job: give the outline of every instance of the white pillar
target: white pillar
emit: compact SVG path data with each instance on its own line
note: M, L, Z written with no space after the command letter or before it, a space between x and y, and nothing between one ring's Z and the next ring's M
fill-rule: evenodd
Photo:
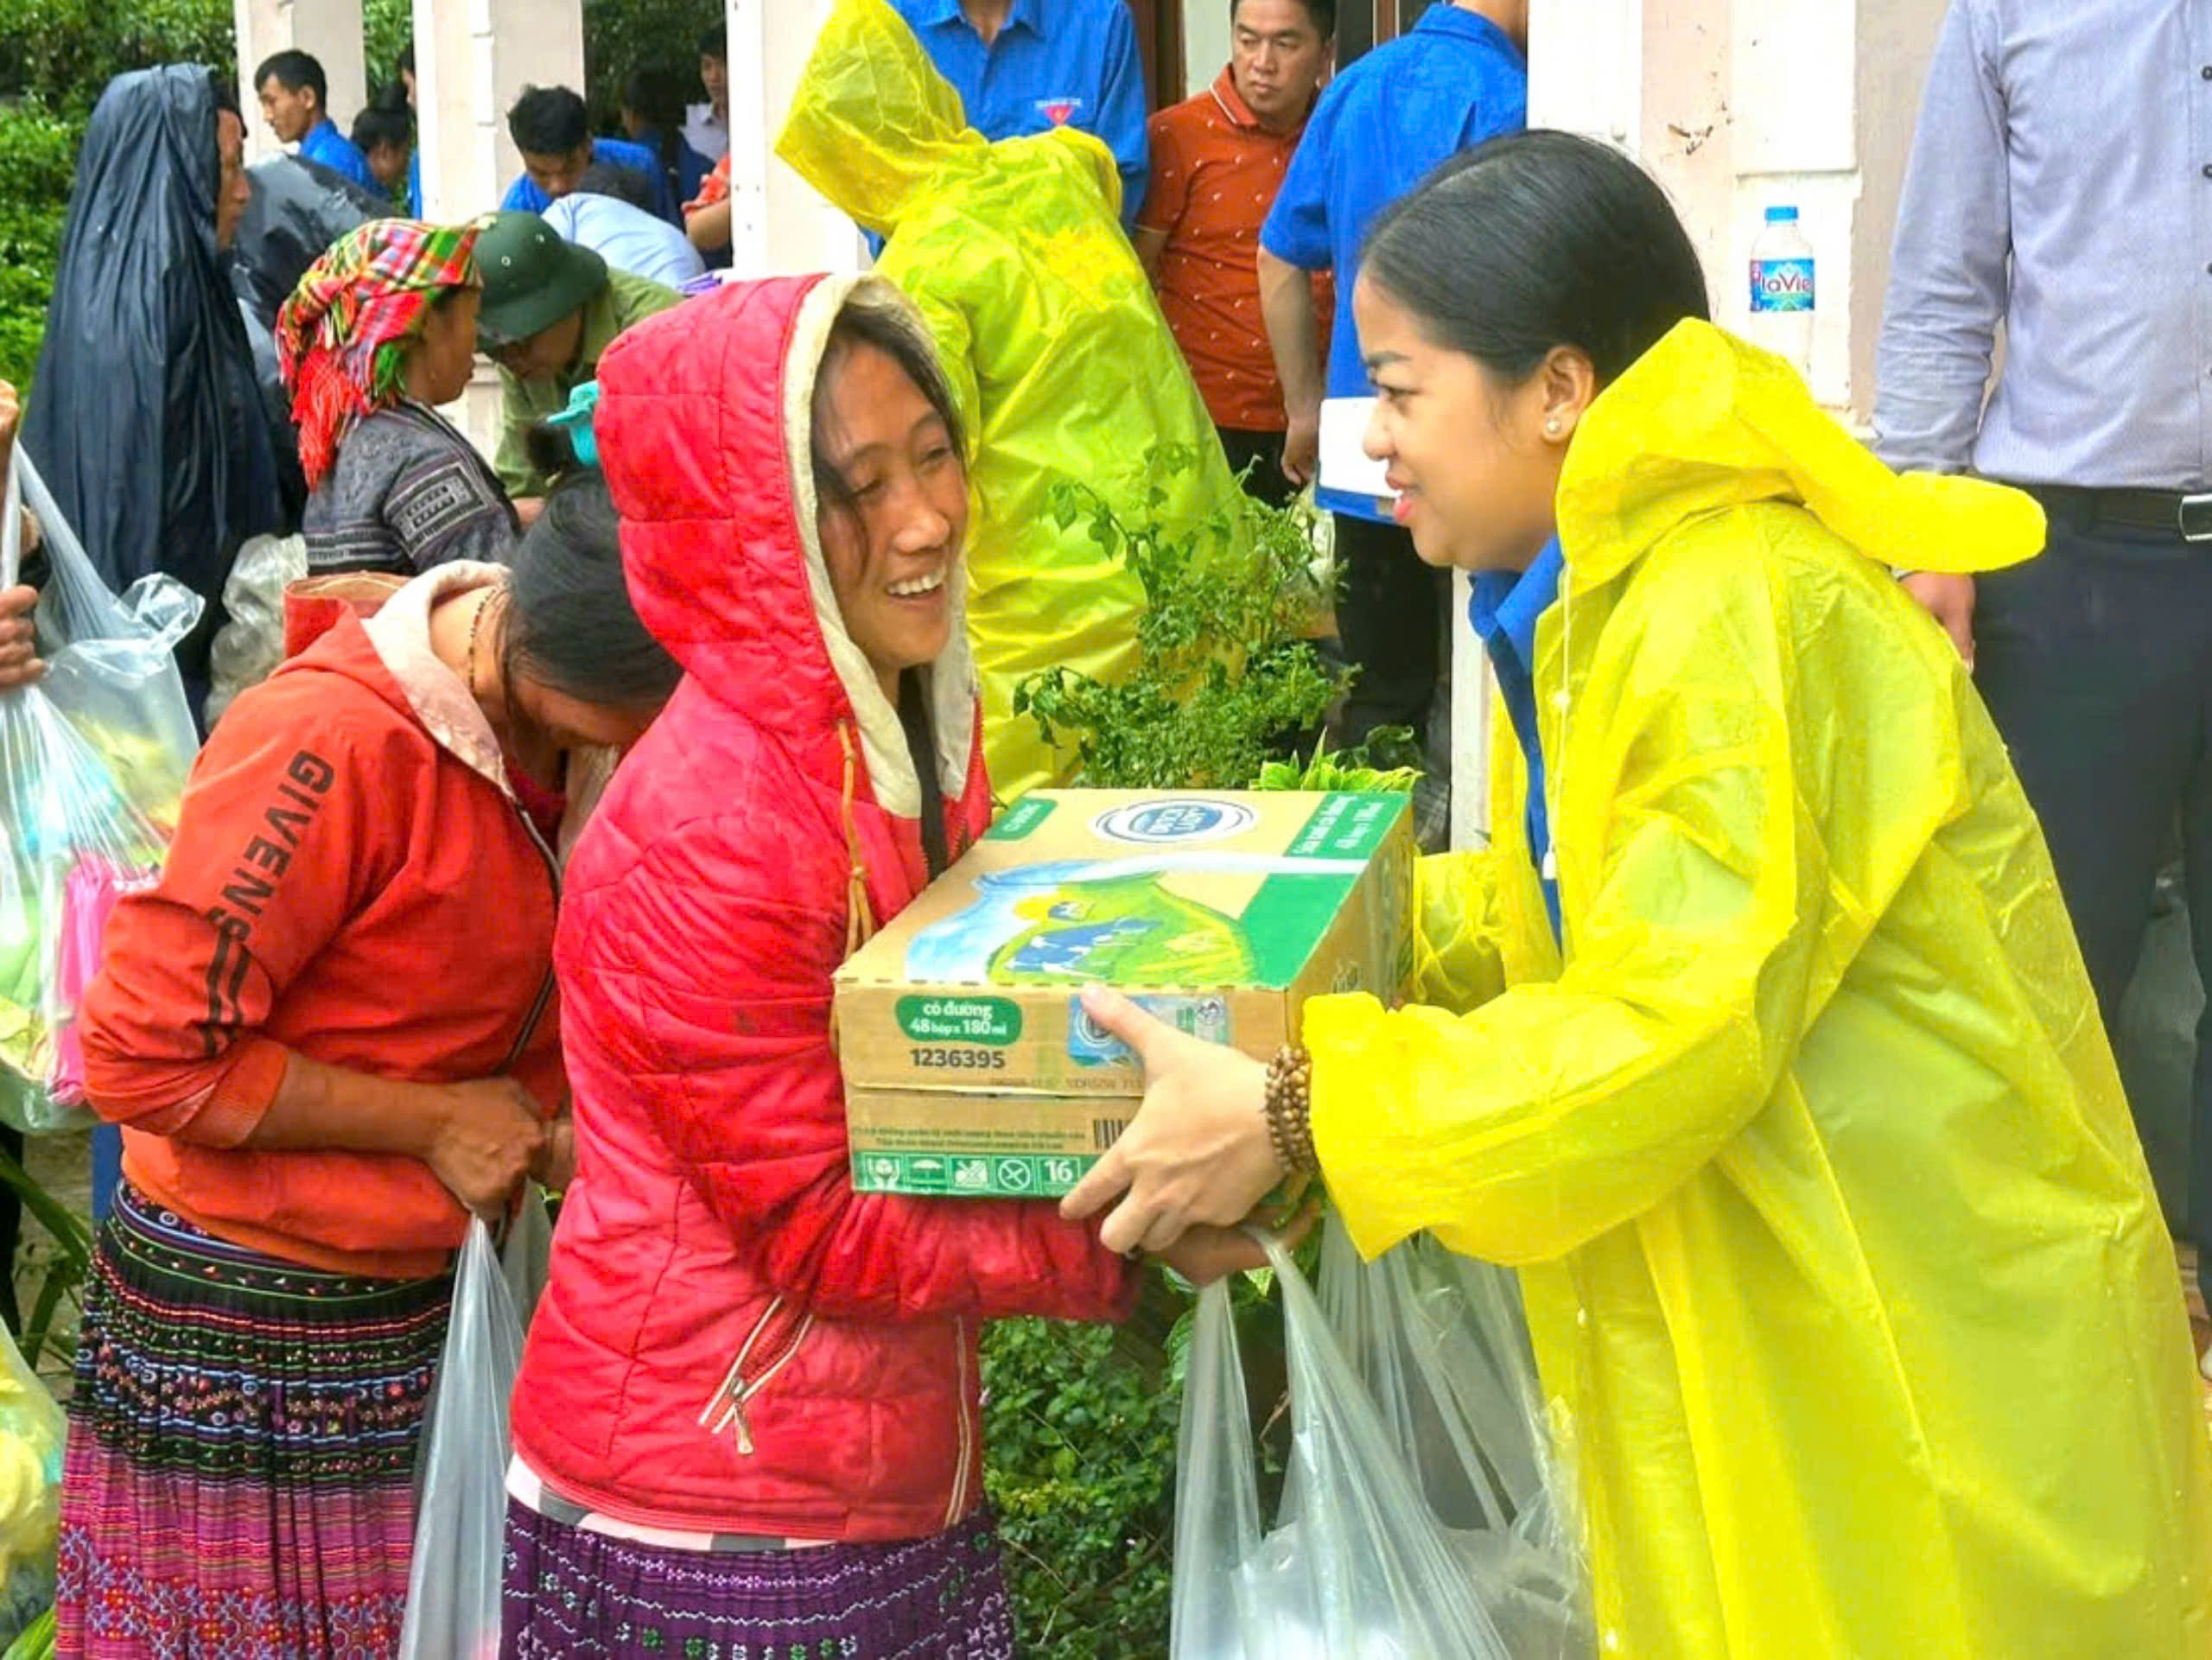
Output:
M343 131L366 100L360 0L233 0L241 106L245 114L249 161L277 152L282 148L259 117L252 75L261 62L278 51L302 49L315 57L324 68L328 91L327 112Z
M819 30L831 9L830 0L728 0L733 270L747 277L823 270L848 271L861 269L866 253L856 228L774 155L774 146Z
M581 92L584 86L582 9L578 0L412 0L416 52L417 139L425 215L435 222L462 222L494 209L522 166L508 134L505 114L526 85L567 86ZM487 455L496 449L499 427L499 389L496 371L480 359L478 376L459 406L446 411Z
M1748 252L1770 202L1794 201L1816 255L1819 290L1812 386L1821 401L1862 430L1872 415L1874 359L1897 207L1925 70L1947 0L1531 0L1530 124L1582 131L1621 145L1652 171L1673 197L1704 262L1718 322L1741 328L1749 315ZM1454 843L1478 846L1487 826L1487 744L1470 741L1469 709L1488 670L1471 630L1455 626Z
M1229 60L1231 41L1230 7L1220 0L1183 0L1184 84L1188 92L1193 93L1210 87Z

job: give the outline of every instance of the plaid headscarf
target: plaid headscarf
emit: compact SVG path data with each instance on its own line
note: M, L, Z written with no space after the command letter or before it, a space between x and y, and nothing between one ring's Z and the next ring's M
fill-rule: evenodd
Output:
M347 232L321 257L301 280L278 316L276 332L282 372L292 397L302 464L309 488L318 487L331 468L342 440L363 417L396 403L401 393L406 347L418 334L429 308L446 289L478 283L474 252L480 226L443 226L397 219L372 221Z

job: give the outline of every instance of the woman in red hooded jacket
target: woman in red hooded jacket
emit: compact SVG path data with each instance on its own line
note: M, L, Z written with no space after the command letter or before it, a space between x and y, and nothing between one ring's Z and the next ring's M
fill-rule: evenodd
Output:
M836 967L987 827L990 805L960 596L968 495L958 419L923 328L906 301L880 279L807 277L732 286L631 330L601 360L595 440L622 518L626 572L641 617L687 670L682 688L617 776L571 864L557 949L579 1159L514 1397L505 1644L508 1656L1006 1656L1010 1617L982 1488L976 1336L982 1320L1018 1314L1103 1320L1127 1312L1138 1270L1043 1203L925 1200L854 1193L830 1014Z

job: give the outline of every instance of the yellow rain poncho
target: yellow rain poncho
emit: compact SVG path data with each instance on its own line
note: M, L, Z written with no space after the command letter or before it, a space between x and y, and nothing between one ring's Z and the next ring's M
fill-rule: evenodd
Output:
M841 0L824 26L779 142L779 154L841 210L888 239L877 268L917 300L932 331L969 436L975 512L969 534L969 626L982 683L987 761L999 798L1065 779L1071 758L1056 756L1040 742L1033 719L1012 715L1014 688L1029 675L1059 665L1111 681L1132 666L1141 588L1126 568L1090 537L1085 520L1061 529L1048 511L1052 481L1064 474L1092 487L1129 523L1194 528L1237 494L1207 411L1117 218L1121 184L1112 153L1095 137L1071 128L992 143L967 126L958 94L934 69L906 25L884 0ZM1198 465L1174 475L1154 473L1147 454L1161 445L1191 446ZM1147 505L1155 482L1165 499Z
M1362 996L1311 1005L1314 1130L1329 1190L1365 1253L1426 1228L1460 1251L1519 1267L1554 1426L1579 1467L1605 1650L1641 1660L2185 1660L2212 1655L2212 1469L2173 1255L2037 825L1957 655L1884 566L1971 571L2017 563L2041 545L2041 516L2025 497L1970 481L1895 479L1815 409L1794 374L1705 324L1684 324L1599 399L1575 438L1557 499L1567 576L1537 635L1536 692L1566 940L1562 963L1528 855L1510 723L1503 720L1495 847L1423 869L1424 1000L1395 1014Z

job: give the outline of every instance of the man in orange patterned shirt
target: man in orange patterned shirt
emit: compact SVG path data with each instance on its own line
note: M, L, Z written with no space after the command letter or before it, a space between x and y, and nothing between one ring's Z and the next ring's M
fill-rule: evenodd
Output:
M1334 0L1234 0L1231 60L1210 89L1150 118L1150 190L1137 214L1135 244L1220 435L1233 471L1252 465L1246 487L1266 500L1284 501L1296 491L1280 465L1287 417L1262 314L1255 268L1259 233L1332 59ZM1317 322L1325 331L1333 302L1325 287L1316 299Z

